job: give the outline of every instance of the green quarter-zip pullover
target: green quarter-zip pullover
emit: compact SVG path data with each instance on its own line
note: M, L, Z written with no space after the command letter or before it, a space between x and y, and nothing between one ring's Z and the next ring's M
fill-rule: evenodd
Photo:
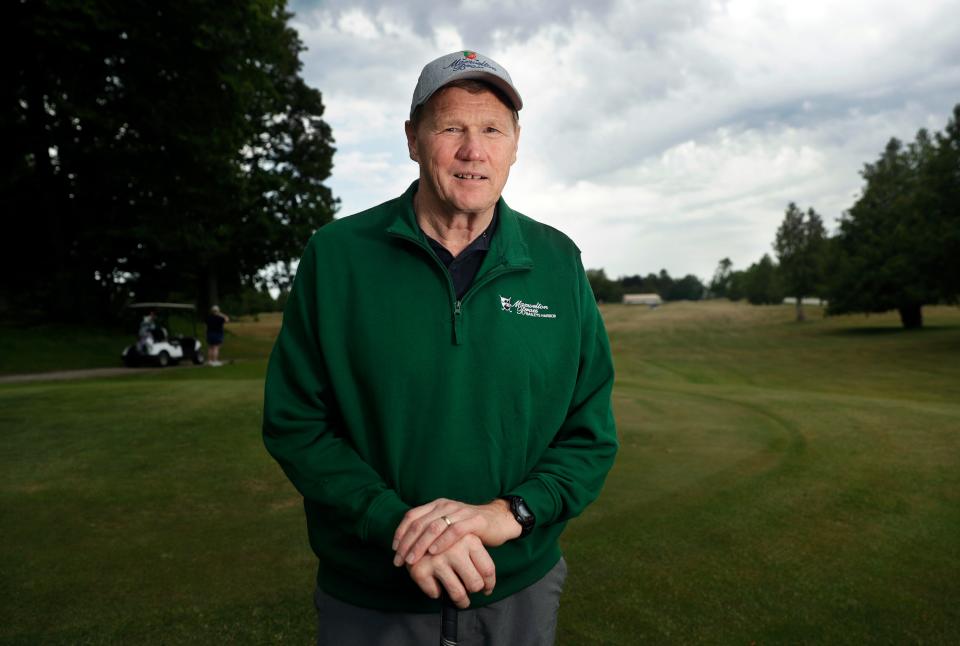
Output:
M416 181L403 196L323 227L312 237L302 257L268 367L263 430L265 444L304 498L310 543L319 560L318 585L329 594L354 605L394 611L431 612L439 607L413 583L404 567L393 567L392 536L407 509L443 497L478 505L508 494L523 496L538 521L532 534L489 550L496 566L497 583L492 596L470 595L473 607L499 600L539 580L560 558L558 539L566 523L597 497L615 456L617 441L610 400L614 374L607 336L575 246L564 234L510 209L500 198L498 227L474 282L458 300L447 270L431 250L412 210Z

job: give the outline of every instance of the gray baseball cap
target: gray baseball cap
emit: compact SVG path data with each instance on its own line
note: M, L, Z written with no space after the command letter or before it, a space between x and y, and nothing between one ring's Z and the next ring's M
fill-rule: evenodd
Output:
M429 63L423 68L414 91L411 107L411 117L417 107L427 102L434 93L450 82L461 79L474 79L487 82L502 90L510 100L515 110L519 111L522 107L522 100L505 68L491 59L476 52L465 50L442 56Z

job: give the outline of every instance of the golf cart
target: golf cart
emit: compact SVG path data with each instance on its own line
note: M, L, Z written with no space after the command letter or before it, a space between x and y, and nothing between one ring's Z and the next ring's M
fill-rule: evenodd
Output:
M201 343L197 336L197 322L196 309L193 305L185 304L152 302L127 305L127 310L135 315L140 324L137 341L124 349L122 353L123 363L129 367L144 365L155 365L162 368L188 358L196 365L203 364L205 359ZM169 332L168 327L173 328L174 322L181 330L188 324L192 324L192 336Z

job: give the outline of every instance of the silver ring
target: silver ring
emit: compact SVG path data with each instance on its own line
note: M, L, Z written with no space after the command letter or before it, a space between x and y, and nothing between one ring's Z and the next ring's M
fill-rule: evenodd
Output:
M445 522L448 527L452 525L454 523L445 515L441 515L441 519L445 521Z

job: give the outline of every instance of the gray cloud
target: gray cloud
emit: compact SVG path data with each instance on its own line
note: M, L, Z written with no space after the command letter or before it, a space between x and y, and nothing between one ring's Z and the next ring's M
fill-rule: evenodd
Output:
M294 2L295 24L309 49L304 55L306 79L323 92L339 149L332 183L348 214L393 196L415 176L416 166L407 159L401 128L420 66L440 54L468 45L494 57L509 69L525 99L520 158L506 191L511 204L570 233L584 251L584 260L613 274L644 272L666 267L674 274L710 275L718 258L729 256L741 267L767 252L787 200L816 207L830 222L852 203L863 163L876 158L889 136L910 139L921 126L941 130L960 89L960 34L954 1L918 0L907 5L893 0L835 3L823 1L633 2L610 0L589 5L574 2L402 3L333 0Z
M519 3L514 0L495 0L479 3L462 0L443 3L427 0L414 0L409 2L390 4L377 0L297 0L290 5L300 21L309 22L321 14L339 17L347 13L359 11L371 17L388 16L403 23L415 33L424 38L432 38L435 28L451 24L457 25L464 40L464 45L480 49L494 45L497 41L524 42L539 31L555 26L575 27L585 14L595 18L609 16L614 6L613 0L595 0L584 10L584 3L567 0L541 0ZM644 31L631 34L631 38L658 38L664 27L685 28L708 3L702 0L688 0L674 3L637 3L647 8L635 10L648 26Z

